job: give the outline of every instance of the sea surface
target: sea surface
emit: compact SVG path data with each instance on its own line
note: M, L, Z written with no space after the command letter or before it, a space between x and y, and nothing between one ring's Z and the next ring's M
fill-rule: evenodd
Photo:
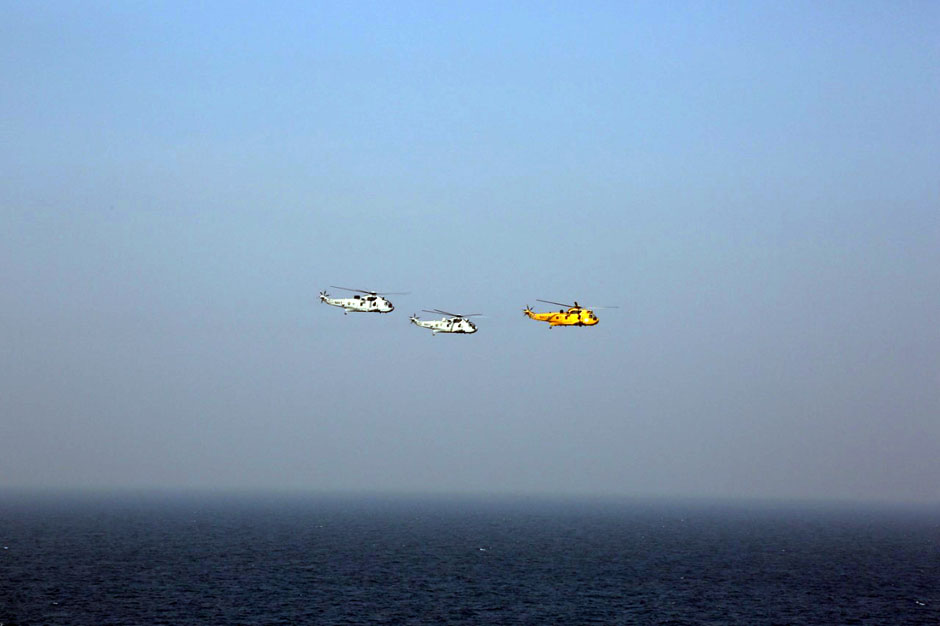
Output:
M937 509L880 509L844 506L569 499L497 498L287 496L171 494L72 495L0 493L0 622L4 625L293 624L940 624L940 516Z

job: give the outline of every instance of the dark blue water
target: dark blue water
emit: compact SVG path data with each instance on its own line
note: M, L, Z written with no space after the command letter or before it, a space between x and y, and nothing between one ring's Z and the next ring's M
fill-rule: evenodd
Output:
M940 624L940 517L932 511L569 500L405 499L305 497L139 496L35 496L0 494L0 624L291 624L418 623L441 624Z

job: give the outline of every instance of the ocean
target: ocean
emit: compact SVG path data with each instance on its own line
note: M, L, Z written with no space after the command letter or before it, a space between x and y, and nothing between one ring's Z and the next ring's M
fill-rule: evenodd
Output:
M940 517L937 510L798 504L678 502L592 499L175 494L69 495L0 494L0 625L287 624L940 624Z

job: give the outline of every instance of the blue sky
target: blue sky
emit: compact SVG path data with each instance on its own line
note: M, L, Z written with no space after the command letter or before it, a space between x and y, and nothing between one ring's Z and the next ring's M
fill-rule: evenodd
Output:
M931 3L489 3L69 3L0 5L0 171L0 383L1 487L150 487L715 496L937 501L940 470L940 180L939 10ZM389 316L348 315L317 303L316 293L330 284L408 293ZM537 298L610 306L595 329L549 329L520 315ZM475 336L433 337L407 323L408 314L428 308L486 313Z

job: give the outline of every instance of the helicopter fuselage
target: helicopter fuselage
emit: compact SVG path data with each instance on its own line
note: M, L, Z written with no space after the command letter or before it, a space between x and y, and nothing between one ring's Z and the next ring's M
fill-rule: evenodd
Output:
M600 322L592 310L578 307L572 307L567 309L567 311L563 309L556 312L535 313L528 306L524 311L525 315L532 319L549 323L550 327L559 326L592 326Z
M360 296L359 294L349 298L332 298L325 292L321 292L319 297L321 302L344 309L344 314L350 312L362 312L389 313L395 309L391 302L382 296L369 294Z
M439 320L421 320L414 315L409 319L412 323L422 328L430 329L433 334L442 333L450 333L469 334L477 332L476 326L470 321L464 318L454 317L445 317Z

